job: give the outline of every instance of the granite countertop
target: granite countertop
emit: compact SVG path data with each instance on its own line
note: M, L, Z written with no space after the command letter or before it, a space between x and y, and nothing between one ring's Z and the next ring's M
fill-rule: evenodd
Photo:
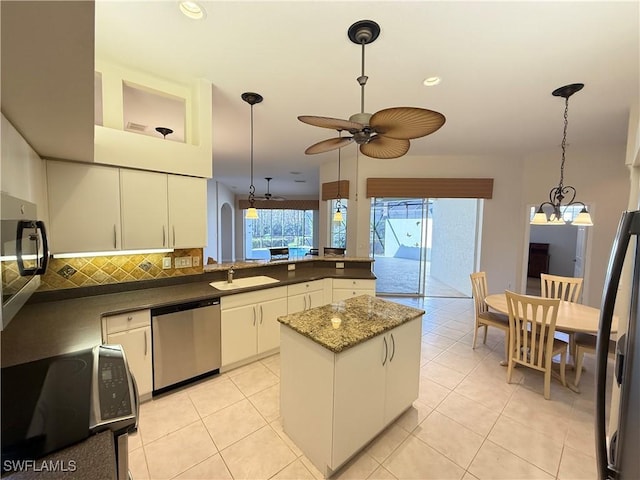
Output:
M279 317L278 321L333 352L338 353L394 328L406 322L423 315L425 311L367 295L362 295L348 299L344 303L344 309L341 313L336 311L335 304L323 306L297 313ZM342 319L337 329L332 326L332 318L337 316Z
M348 257L336 255L315 255L313 256L292 257L283 259L275 259L239 260L235 262L228 262L204 265L202 269L206 272L220 271L221 270L225 271L231 268L235 270L247 268L253 268L295 263L314 262L320 261L323 262L366 262L373 263L374 259L367 257Z
M303 263L292 271L288 271L286 265L273 266L263 274L276 278L280 282L261 286L222 291L209 286L210 281L226 278L224 272L208 272L176 284L139 289L122 283L120 292L59 299L47 297L47 301L31 301L26 304L0 335L2 363L4 367L92 347L102 343L101 317L184 302L208 299L325 278L337 278L376 279L369 268L349 268L348 263L341 269ZM258 274L247 270L236 273L236 278Z

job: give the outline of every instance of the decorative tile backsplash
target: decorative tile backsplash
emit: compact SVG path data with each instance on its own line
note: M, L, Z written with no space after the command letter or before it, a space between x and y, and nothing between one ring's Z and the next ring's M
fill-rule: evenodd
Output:
M146 254L67 258L51 258L46 273L41 279L41 284L38 291L44 291L109 284L116 283L158 279L203 273L203 249L182 249L171 252ZM197 266L182 268L175 268L175 259L181 257L192 257L192 263L197 263ZM171 268L167 269L162 268L164 257L171 257Z

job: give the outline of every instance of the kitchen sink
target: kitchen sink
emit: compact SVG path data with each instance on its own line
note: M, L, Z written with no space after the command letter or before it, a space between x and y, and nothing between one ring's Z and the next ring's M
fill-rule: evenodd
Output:
M252 277L240 278L234 279L230 284L225 280L210 283L210 286L220 290L232 290L234 289L245 288L275 283L280 281L272 277L264 276L254 276Z

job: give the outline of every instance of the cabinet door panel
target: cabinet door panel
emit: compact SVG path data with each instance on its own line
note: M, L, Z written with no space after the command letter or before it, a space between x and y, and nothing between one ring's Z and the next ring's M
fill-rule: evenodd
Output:
M386 335L389 346L389 360L387 364L387 381L385 407L385 423L390 421L399 415L417 399L419 388L420 362L421 332L421 317L395 328Z
M107 339L107 343L112 344L121 344L124 350L130 368L136 380L140 396L151 393L153 388L152 379L151 326L148 326L108 335Z
M207 216L206 212L207 204L207 190L206 179L202 178L190 177L169 174L168 179L170 246L177 248L194 248L207 246Z
M53 253L87 252L94 251L112 251L120 248L120 210L119 177L118 169L96 165L51 161L47 161L47 182L49 209L49 222L50 248Z
M323 290L318 290L309 292L307 299L307 308L314 308L319 307L325 304L324 299L324 294Z
M257 351L260 353L279 347L280 343L280 325L276 318L287 314L287 298L280 298L257 305L256 308L260 310L258 313L259 322L258 323L258 340Z
M383 364L385 357L385 347L382 335L335 355L335 381L334 400L332 468L339 466L349 457L372 439L383 428L385 380L385 368Z
M308 304L307 294L300 294L296 295L288 296L288 308L287 310L288 314L296 313L301 312L307 309L307 302Z
M168 248L168 239L167 174L160 173L125 169L120 169L120 180L123 248L124 249Z
M223 367L250 357L257 353L256 327L258 320L258 313L254 305L248 305L241 307L233 308L226 310L222 310L221 317L221 358Z

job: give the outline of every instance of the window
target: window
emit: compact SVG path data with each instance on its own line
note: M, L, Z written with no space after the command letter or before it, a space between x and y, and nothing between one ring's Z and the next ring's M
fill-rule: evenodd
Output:
M330 216L329 220L330 228L330 247L346 248L346 236L347 214L347 199L340 199L341 204L340 209L343 219L339 222L334 222L334 215L338 206L338 200L334 199L330 201L330 207L329 212Z
M244 218L247 210L243 210L245 239L244 244L244 258L249 259L270 259L269 248L282 247L289 247L290 257L304 256L313 245L314 210L262 209L258 209L258 220L248 220Z

